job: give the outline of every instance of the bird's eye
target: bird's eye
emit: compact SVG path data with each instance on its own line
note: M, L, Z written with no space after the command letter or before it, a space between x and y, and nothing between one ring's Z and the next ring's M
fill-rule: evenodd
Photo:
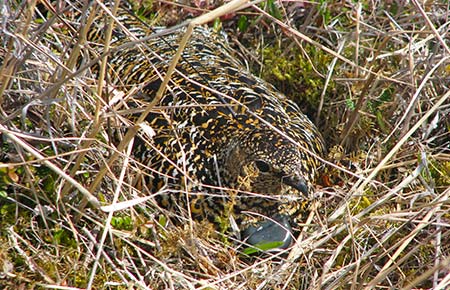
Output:
M255 163L256 167L258 168L260 172L267 172L271 169L270 168L269 164L264 161L260 160L256 160Z

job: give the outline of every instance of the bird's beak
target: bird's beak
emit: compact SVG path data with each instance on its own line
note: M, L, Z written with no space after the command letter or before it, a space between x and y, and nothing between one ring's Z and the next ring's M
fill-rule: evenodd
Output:
M292 187L298 190L307 196L308 194L308 187L306 182L302 177L292 176L284 176L286 177L282 177L282 183L283 183Z

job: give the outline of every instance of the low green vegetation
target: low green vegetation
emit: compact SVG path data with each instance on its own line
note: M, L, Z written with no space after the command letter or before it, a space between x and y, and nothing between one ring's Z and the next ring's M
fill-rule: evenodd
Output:
M219 230L207 221L200 222L184 217L182 225L172 221L174 213L162 210L150 199L110 214L90 204L73 182L88 190L105 206L109 206L117 193L119 203L133 201L146 191L144 173L131 157L121 152L115 161L110 158L118 151L114 140L131 124L111 100L119 97L111 93L107 76L101 98L97 94L98 82L87 69L79 72L66 68L81 26L69 4L84 5L75 1L66 4L57 18L41 1L36 6L12 2L5 3L0 40L0 288L44 289L69 287L99 289L302 289L421 289L447 289L444 279L449 269L450 209L448 202L450 193L450 115L448 95L449 74L447 22L448 3L427 2L422 11L413 3L358 1L323 1L309 2L269 0L237 12L231 12L216 20L214 28L227 32L230 44L253 72L295 101L320 129L327 143L328 152L313 196L296 228L296 245L284 253L266 253L274 244L263 244L256 248L238 246L236 235L230 234L232 220L218 217ZM144 1L133 5L138 15L150 25L175 25L224 4L220 1L187 1L186 5L172 2ZM95 43L81 45L82 64L88 63ZM94 191L93 183L103 169L105 176ZM42 159L35 157L25 145L42 155ZM443 44L430 27L430 22L443 39ZM58 172L46 165L46 160L59 168ZM63 82L57 76L73 74ZM290 31L276 21L289 25ZM302 33L315 42L301 38Z

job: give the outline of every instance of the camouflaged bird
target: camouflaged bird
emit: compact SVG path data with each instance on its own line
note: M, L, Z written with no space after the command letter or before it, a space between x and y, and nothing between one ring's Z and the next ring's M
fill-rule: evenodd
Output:
M184 50L164 96L147 118L147 122L156 134L152 139L143 138L134 149L134 157L148 168L146 182L147 194L154 194L159 205L172 211L189 213L196 218L207 218L212 221L233 216L242 230L251 221L260 220L264 216L277 219L280 214L291 217L297 215L303 201L307 198L319 164L317 157L323 153L324 147L321 135L309 119L302 113L297 105L275 89L272 85L250 73L229 46L225 35L203 27L197 27ZM122 92L138 87L136 98L144 104L153 100L185 30L181 29L170 33L115 52L109 58L109 79ZM138 39L153 33L162 33L164 29L149 32L147 28L126 13L119 13L118 19L129 31L116 27L113 34L112 48L134 40L128 36L130 32ZM104 29L104 23L95 22L88 38L99 43Z

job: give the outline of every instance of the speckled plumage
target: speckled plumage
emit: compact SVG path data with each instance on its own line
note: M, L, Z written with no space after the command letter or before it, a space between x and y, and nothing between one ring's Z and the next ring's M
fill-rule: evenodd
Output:
M273 216L280 212L295 213L315 178L319 161L304 148L320 156L324 149L322 138L315 127L293 102L280 93L270 84L248 72L228 44L225 36L207 28L197 27L187 45L172 77L163 99L147 118L148 123L156 133L153 139L137 142L133 156L154 171L145 171L150 176L145 179L146 194L165 192L154 197L161 206L178 211L186 211L186 204L190 204L190 211L193 216L212 220L232 214L240 223L257 215ZM127 91L132 87L139 87L136 97L144 103L153 100L184 31L178 31L114 53L109 58L109 78L118 89ZM147 28L123 13L118 17L139 39L146 34ZM131 41L120 28L115 28L112 47ZM102 23L93 23L98 27L91 29L90 38L100 42Z

